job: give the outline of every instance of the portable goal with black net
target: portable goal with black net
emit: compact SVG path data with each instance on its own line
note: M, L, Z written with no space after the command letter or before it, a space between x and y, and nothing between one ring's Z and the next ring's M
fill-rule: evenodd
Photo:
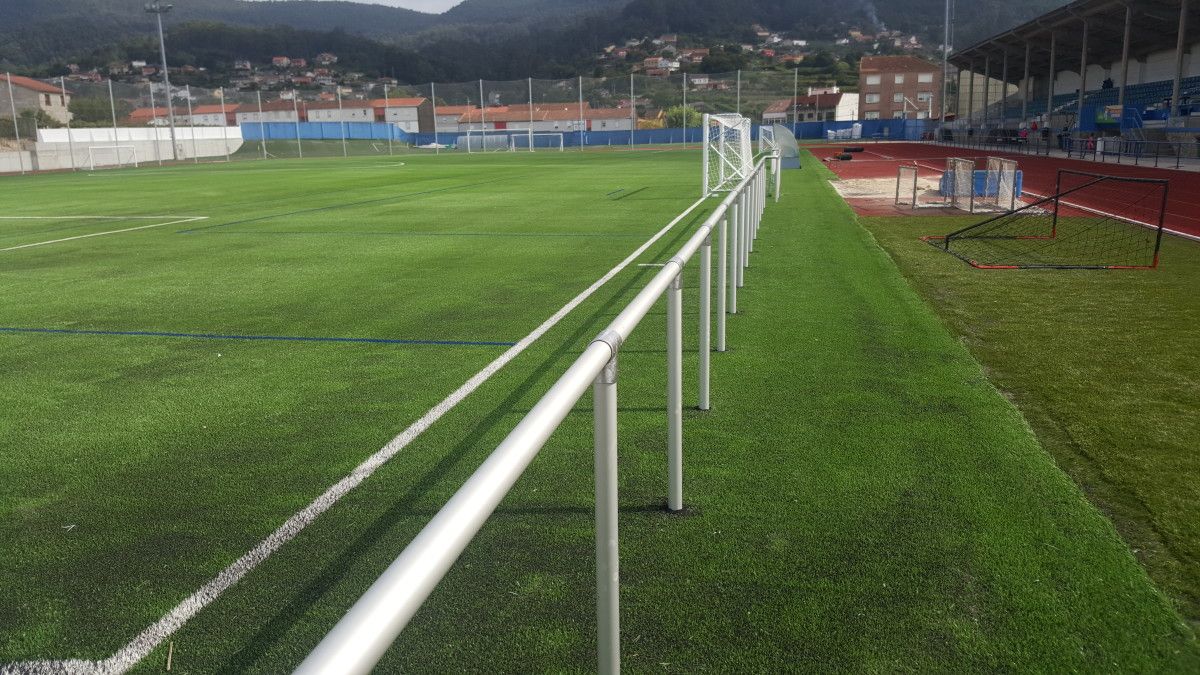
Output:
M1114 176L1066 170L1059 170L1054 195L942 236L926 237L926 241L976 267L986 269L1051 268L1062 269L1151 269L1158 265L1168 187L1168 180Z

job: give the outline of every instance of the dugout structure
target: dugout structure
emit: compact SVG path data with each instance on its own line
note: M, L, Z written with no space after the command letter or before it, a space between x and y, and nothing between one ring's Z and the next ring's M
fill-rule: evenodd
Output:
M1150 269L1158 266L1169 184L1167 180L1116 176L1066 170L1059 170L1055 194L1010 212L1004 213L942 236L926 237L926 241L979 269L1053 268L1058 269Z
M750 120L738 114L707 115L703 119L703 166L704 174L703 193L707 196L715 193L731 191L752 173L753 165L753 152Z

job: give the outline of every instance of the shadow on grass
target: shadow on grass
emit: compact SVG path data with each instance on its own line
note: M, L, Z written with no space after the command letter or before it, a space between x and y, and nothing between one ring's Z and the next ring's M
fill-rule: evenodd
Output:
M650 270L646 268L634 268L630 279L555 349L499 404L473 427L460 436L464 439L442 457L432 469L428 472L350 544L311 581L296 592L295 597L248 640L243 648L231 656L221 669L225 672L241 672L252 669L271 647L284 637L312 606L338 583L352 567L352 562L366 553L381 537L401 520L425 512L412 508L442 480L461 459L476 446L476 441L510 416L511 408L527 394L561 358L577 350L576 342L599 331L598 326L613 306L622 301ZM666 245L673 246L690 234L698 216L688 222ZM570 506L558 511L542 511L548 513L572 514ZM644 509L661 509L658 504Z

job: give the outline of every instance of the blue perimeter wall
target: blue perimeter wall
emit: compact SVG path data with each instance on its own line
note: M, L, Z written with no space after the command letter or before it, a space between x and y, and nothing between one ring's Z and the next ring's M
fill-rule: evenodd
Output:
M393 141L418 145L428 145L436 142L434 134L411 134L385 123L351 122L303 122L298 124L289 122L251 123L241 124L242 138L248 142L280 140L296 140L298 127L300 140L340 140L344 137L349 140L364 140L387 141L390 135ZM825 139L828 131L849 130L856 123L863 125L862 139L921 140L925 133L933 130L932 124L925 120L864 120L856 122L806 122L788 126L799 140L812 140ZM630 145L657 145L677 143L700 143L702 139L702 128L639 130L632 132L618 131L563 132L563 142L567 147L589 146ZM453 146L464 133L438 133L436 139L440 144ZM752 138L757 141L759 126L753 125ZM840 139L835 143L847 143L851 139Z

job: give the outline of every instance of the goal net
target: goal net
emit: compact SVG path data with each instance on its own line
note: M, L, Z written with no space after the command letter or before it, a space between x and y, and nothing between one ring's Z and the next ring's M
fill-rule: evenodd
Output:
M774 153L779 147L776 140L774 126L763 125L759 128L758 149L759 154L764 155Z
M523 151L535 151L539 150L564 151L565 147L564 134L555 132L533 132L531 133L514 133L511 138L512 149Z
M969 213L974 211L974 202L975 188L974 183L975 163L972 159L958 158L948 158L942 185L942 194L949 202L951 206Z
M516 134L528 135L528 131L515 132L504 130L468 130L459 145L459 149L465 150L469 153L513 151L513 137Z
M87 152L86 165L89 171L104 167L138 166L136 147L129 145L102 145L100 146L87 146Z
M753 167L750 120L737 114L704 115L703 138L703 159L705 175L705 194L730 191L751 174Z
M976 267L995 269L1035 268L1122 269L1152 268L1157 266L1162 235L1168 180L1133 178L1060 170L1055 194L1015 210L1001 214L941 237L930 237L926 240Z
M987 208L1006 211L1011 211L1015 209L1018 195L1016 190L1018 163L1014 160L996 157L988 157L984 190L977 201L977 205L981 205Z

